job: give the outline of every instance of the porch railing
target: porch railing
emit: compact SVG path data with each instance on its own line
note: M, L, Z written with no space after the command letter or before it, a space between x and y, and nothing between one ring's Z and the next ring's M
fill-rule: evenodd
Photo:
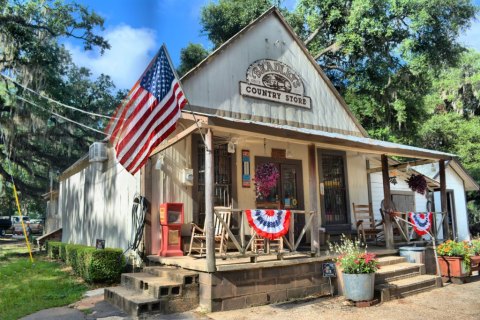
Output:
M400 233L404 240L408 242L408 243L412 241L414 231L412 226L407 223L403 221L404 220L408 221L408 212L393 211L392 214L400 217L402 220L393 220L396 224ZM444 233L449 231L441 230L444 225L445 219L448 212L432 212L433 218L432 216L433 223L432 227L431 232L436 239L444 239L443 235L439 236L440 230ZM383 220L385 215L381 209L382 215ZM414 212L417 213L426 213L424 212ZM438 218L439 214L441 216L439 220Z
M309 211L307 216L307 211L301 210L290 210L291 214L289 230L287 235L282 237L284 242L290 251L291 254L297 253L297 251L303 238L308 230L311 230L314 216L319 214L313 211ZM228 234L228 236L241 256L266 255L266 252L253 254L253 253L248 254L247 252L255 238L255 231L251 231L254 233L249 233L250 237L247 243L246 225L245 216L246 214L244 209L228 209L222 208L221 212L229 211L232 215L236 215L239 222L239 236L235 235L232 231L231 226L227 224L217 210L214 211L215 215L220 223L221 223ZM297 236L295 234L295 215L305 215L305 224ZM278 255L283 256L285 252ZM312 252L314 251L312 246Z

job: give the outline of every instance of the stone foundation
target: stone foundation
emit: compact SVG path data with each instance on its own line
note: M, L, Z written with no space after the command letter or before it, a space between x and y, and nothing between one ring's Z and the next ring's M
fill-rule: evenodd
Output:
M330 287L328 278L322 278L322 262L311 262L300 264L281 266L269 267L262 264L262 268L252 265L252 268L245 270L225 271L212 273L200 273L199 281L200 283L200 305L204 310L213 312L237 309L307 297L311 295L326 294L330 294Z

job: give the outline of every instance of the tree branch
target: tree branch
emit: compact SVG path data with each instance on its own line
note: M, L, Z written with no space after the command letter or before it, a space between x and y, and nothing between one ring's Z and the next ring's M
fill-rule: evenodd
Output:
M322 56L328 52L330 52L334 53L340 49L341 47L339 43L338 42L334 42L334 43L325 48L318 53L314 58L316 60L317 60Z
M306 47L316 36L317 36L321 29L319 26L318 28L313 31L308 37L305 41L304 43Z

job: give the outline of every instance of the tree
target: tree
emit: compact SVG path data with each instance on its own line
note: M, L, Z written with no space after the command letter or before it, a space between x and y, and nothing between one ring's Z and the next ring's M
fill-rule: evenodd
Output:
M36 0L27 2L0 0L0 37L1 41L0 60L0 73L9 75L21 84L52 98L88 111L105 112L114 108L118 101L118 96L112 95L113 84L108 76L102 76L95 81L91 81L89 71L75 66L71 61L70 55L58 41L64 37L72 37L82 42L85 49L97 48L102 52L110 47L102 37L96 35L92 30L103 27L103 19L83 7L73 3L63 3L59 1ZM38 97L2 77L0 81L0 182L3 186L0 196L2 204L14 207L11 190L10 175L14 177L16 185L22 196L23 203L38 203L39 196L47 190L51 174L62 171L84 153L90 142L102 137L51 115L51 111L57 112L90 126L100 128L103 122L96 118L67 110Z
M208 56L209 52L200 44L189 43L187 47L181 49L180 58L181 62L179 68L178 66L177 72L180 77L182 76L204 59Z
M456 64L463 48L458 41L459 32L468 28L478 9L468 0L352 0L300 0L293 12L282 9L283 14L328 76L344 96L361 122L373 137L412 143L411 132L415 132L419 124L427 119L422 97L428 93L431 79L442 67ZM203 30L216 48L274 4L280 5L271 1L233 0L221 0L217 3L210 3L202 8L201 19Z
M201 23L203 27L202 31L207 35L209 39L213 44L216 49L223 43L237 33L252 21L258 17L274 5L274 1L268 0L220 0L216 3L212 2L201 8Z

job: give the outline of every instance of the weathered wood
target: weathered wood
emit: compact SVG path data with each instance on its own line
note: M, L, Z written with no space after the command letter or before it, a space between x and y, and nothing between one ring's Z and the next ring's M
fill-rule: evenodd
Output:
M387 168L390 170L407 168L409 166L414 167L412 166L417 166L432 163L437 161L435 160L430 160L426 159L424 160L417 160L412 162L412 161L405 163L391 165ZM382 171L382 167L379 167L375 168L371 168L367 169L367 173L373 173L380 172Z
M141 168L140 173L140 194L146 199L147 203L147 210L145 218L145 236L144 236L147 241L144 241L145 245L145 251L150 254L157 255L160 249L160 242L155 240L158 238L151 236L154 234L159 234L160 230L159 219L154 219L153 215L153 211L151 207L152 193L152 183L151 160L149 159L146 164L146 165ZM156 220L157 224L153 225Z
M445 161L443 160L439 160L439 171L440 185L441 207L441 211L447 213L447 218L443 220L444 239L446 239L450 238L450 233L448 221L448 206L447 201L446 182L445 165Z
M387 249L393 249L394 247L393 227L391 219L389 212L392 208L391 199L390 185L388 165L388 160L387 156L383 154L381 157L382 169L383 186L384 196L384 207L385 211L384 215L385 239Z
M309 187L310 209L313 213L313 217L311 231L311 250L312 254L316 256L320 255L319 227L318 206L318 186L316 164L316 159L315 144L308 145L308 153Z
M230 238L240 253L244 253L244 251L240 244L238 242L235 236L231 231L229 227L229 226L220 215L216 212L214 212L220 223L221 223L228 234Z
M198 122L198 124L196 123L187 128L179 133L174 137L166 141L166 143L163 143L157 147L151 152L150 157L172 146L194 132L196 130L198 130L201 125L201 122Z
M414 149L408 146L398 144L393 146L389 145L376 144L374 139L369 143L363 140L353 140L348 138L348 136L343 137L341 136L317 135L294 130L289 130L282 127L276 127L269 125L265 125L258 123L248 123L240 121L235 121L228 119L215 117L210 119L209 125L215 128L228 128L228 132L236 132L241 133L248 132L252 137L259 133L259 137L265 138L273 136L279 137L283 141L292 141L296 140L307 141L311 143L315 143L317 147L322 146L329 149L358 151L373 154L384 154L415 158L436 160L449 158L450 154L441 152L418 148Z
M216 272L214 229L214 222L213 218L214 214L213 191L214 177L214 172L213 168L214 164L213 134L211 129L208 129L205 139L206 146L205 151L205 217L206 239L206 250L207 272Z

